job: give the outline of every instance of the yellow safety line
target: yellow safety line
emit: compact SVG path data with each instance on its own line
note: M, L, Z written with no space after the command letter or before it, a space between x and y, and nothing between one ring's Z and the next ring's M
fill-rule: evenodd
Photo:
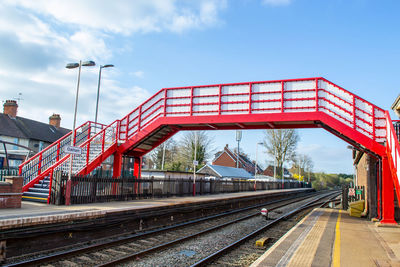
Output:
M32 197L28 196L22 196L22 198L39 199L37 200L46 200L47 202L47 198Z
M333 255L333 267L340 267L340 223L341 213L342 211L340 210L336 225L335 232L335 239Z

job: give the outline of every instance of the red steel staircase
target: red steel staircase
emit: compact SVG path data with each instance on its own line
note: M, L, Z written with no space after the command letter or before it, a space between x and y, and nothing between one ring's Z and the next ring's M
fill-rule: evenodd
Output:
M389 113L322 77L312 78L195 86L172 88L164 88L120 120L115 121L109 125L96 124L88 122L79 127L74 134L74 143L83 149L82 155L73 155L73 175L87 175L111 155L114 156L113 176L119 176L121 172L122 155L129 155L135 157L134 176L140 177L141 157L179 131L186 130L266 129L295 128L323 128L361 150L380 158L382 168L383 222L393 223L393 198L389 196L391 191L393 197L393 184L398 190L400 173L400 149ZM25 179L23 190L26 198L35 199L36 195L29 195L28 191L48 176L50 188L54 171L69 171L69 155L63 152L63 147L71 143L71 134L68 134L27 161L20 166L20 173ZM47 197L42 196L40 200L47 201L49 193ZM395 191L400 200L400 190Z

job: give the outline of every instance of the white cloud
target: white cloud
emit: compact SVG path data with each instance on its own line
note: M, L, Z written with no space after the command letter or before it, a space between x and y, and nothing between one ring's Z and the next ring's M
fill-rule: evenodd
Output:
M291 0L262 0L263 4L274 6L281 6L288 5L293 1Z
M143 78L144 76L144 72L142 71L138 71L131 73L131 74L139 78Z
M50 16L59 22L102 31L129 35L135 32L145 32L160 31L166 29L177 32L193 28L200 28L204 26L211 26L218 22L218 12L226 6L226 0L213 0L191 1L186 2L173 0L138 0L134 1L126 0L113 1L101 0L85 0L87 1L73 0L66 1L60 0L52 0L54 1L40 0L33 1L27 0L10 1L6 1L10 5L17 5L41 15Z
M24 99L20 104L19 115L25 117L46 122L53 111L62 115L62 127L71 128L76 86L77 71L65 69L65 64L81 59L93 60L101 64L113 62L114 53L128 52L132 45L122 42L115 45L117 37L135 36L133 34L165 31L179 33L195 29L202 29L220 24L219 12L226 7L226 0L177 1L173 0L121 0L117 1L95 0L78 1L46 0L5 0L0 2L0 80L0 100L13 99L21 92ZM127 83L121 85L115 81L122 74L130 71L104 71L99 113L101 122L109 122L121 118L151 95L146 89ZM87 119L93 120L97 85L98 67L82 69L78 114L78 123L82 123ZM132 74L139 78L143 77L144 71L138 70Z

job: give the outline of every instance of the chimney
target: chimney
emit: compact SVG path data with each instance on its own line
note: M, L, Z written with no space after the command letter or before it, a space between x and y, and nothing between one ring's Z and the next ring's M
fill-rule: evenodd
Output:
M18 105L16 101L14 100L6 100L6 101L3 106L3 113L8 115L12 118L16 118L17 114Z
M60 124L61 118L59 114L54 114L50 116L49 119L49 124L58 128L60 127Z

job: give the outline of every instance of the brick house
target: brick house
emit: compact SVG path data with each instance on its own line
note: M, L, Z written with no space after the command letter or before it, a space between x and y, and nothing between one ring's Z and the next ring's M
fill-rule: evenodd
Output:
M270 165L262 172L262 174L267 176L274 177L274 166ZM284 177L285 179L289 179L293 177L292 176L289 170L285 168L284 169ZM276 177L280 177L282 171L280 167L276 167Z
M49 122L48 124L21 117L17 116L18 106L17 102L13 100L7 100L3 106L3 113L0 113L0 141L4 141L8 143L12 143L17 145L6 144L0 142L0 170L7 167L12 168L17 168L25 159L27 155L31 152L31 155L40 151L69 132L71 130L60 127L61 118L59 114L54 114L49 117ZM6 151L8 156L8 167L7 164Z
M250 160L247 156L240 154L239 153L239 158L237 154L237 153L229 149L228 144L224 147L224 151L220 151L215 154L215 157L212 162L212 165L216 165L230 167L234 167L234 169L237 165L237 159L239 159L239 162L238 167L244 169L253 175L255 174L255 170L256 166L255 163ZM263 171L261 167L258 166L257 173L262 173Z

